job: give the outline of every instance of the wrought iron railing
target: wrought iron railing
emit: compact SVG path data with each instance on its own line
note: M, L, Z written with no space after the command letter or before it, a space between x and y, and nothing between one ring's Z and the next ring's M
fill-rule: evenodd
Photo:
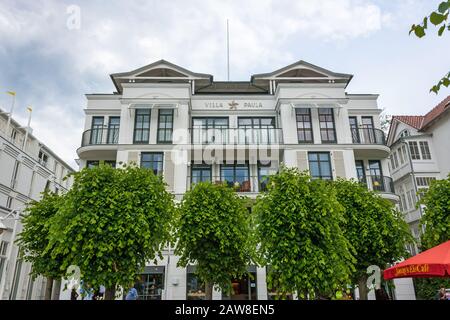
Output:
M217 176L207 177L199 177L187 176L187 190L190 190L196 183L201 182L206 182L206 181L219 184L225 184L232 188L237 192L249 193L256 192L262 192L267 190L267 186L269 182L269 176L263 176L260 177L256 176L251 176L231 178Z
M113 127L115 128L95 128L87 130L83 133L82 138L81 146L96 145L109 145L118 144L119 136L119 128Z

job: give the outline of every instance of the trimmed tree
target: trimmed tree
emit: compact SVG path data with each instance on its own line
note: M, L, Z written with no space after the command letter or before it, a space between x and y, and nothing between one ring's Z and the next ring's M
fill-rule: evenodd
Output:
M47 280L44 300L51 300L52 296L53 282L56 279L60 279L65 274L60 270L62 258L60 255L52 256L52 247L48 248L50 240L49 234L50 230L50 221L55 216L64 200L64 196L60 196L50 192L44 192L41 201L32 201L25 210L25 214L21 221L22 221L23 228L17 240L17 243L20 249L20 253L24 260L32 264L31 275L34 278L40 275L46 277Z
M161 251L170 239L170 229L174 211L172 195L168 192L161 176L155 176L152 171L134 166L125 166L117 170L105 164L91 169L86 168L75 174L72 189L67 193L64 205L52 221L52 235L53 255L63 254L61 270L66 270L71 265L79 266L84 285L98 289L102 284L106 288L105 299L114 299L116 287L120 286L126 289L133 285L137 276L143 269L146 263L158 257L162 258Z
M427 192L422 196L419 204L424 205L424 214L421 219L420 224L425 230L421 237L421 249L426 250L445 242L450 239L450 173L447 178L448 179L433 181ZM450 285L450 279L428 278L417 278L415 281L417 295L419 299L436 299L437 291L441 286L448 288Z
M238 195L235 191L224 184L213 184L209 182L203 182L195 185L190 191L186 192L179 208L179 215L176 234L177 242L175 254L181 256L177 266L185 267L192 263L196 265L196 275L200 281L205 283L206 299L211 301L213 287L219 288L225 293L229 294L231 290L231 282L233 278L241 278L247 271L247 266L251 263L254 250L254 244L252 240L251 217L246 207L246 200Z
M354 256L356 260L355 266L355 270L352 274L352 284L358 284L359 294L361 300L367 300L368 296L368 289L366 284L368 279L367 268L372 265L376 265L383 269L388 265L397 261L407 255L406 245L413 241L408 225L404 220L401 213L396 210L393 203L368 190L367 187L355 181L339 180L333 183L334 184L339 202L345 209L345 219L342 227L345 236L350 242L355 251Z
M429 189L422 197L419 204L426 206L424 208L424 214L420 222L425 230L421 238L421 245L424 250L431 248L449 240L450 238L450 173L446 180L437 180L432 182Z
M336 290L345 286L350 283L350 276L354 270L351 245L344 235L341 226L344 221L344 210L337 198L335 189L331 187L330 183L322 180L311 180L310 176L295 169L282 168L280 173L270 177L267 192L258 196L254 209L257 223L257 237L259 245L259 251L264 261L270 268L267 276L269 289L275 288L280 296L296 292L303 298L311 297L328 296L334 295Z

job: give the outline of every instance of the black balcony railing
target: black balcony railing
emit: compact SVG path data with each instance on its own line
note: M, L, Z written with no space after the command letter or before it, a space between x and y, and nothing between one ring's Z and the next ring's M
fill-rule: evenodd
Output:
M191 138L192 144L222 144L245 145L260 145L281 144L283 140L282 137L282 130L279 128L226 128L224 127L216 128L195 127L190 129L191 133Z
M353 143L358 144L367 144L386 145L386 141L385 134L382 130L378 129L370 128L351 128L352 139Z
M81 146L96 145L107 145L118 144L119 136L119 128L95 128L87 130L83 133Z
M207 177L201 177L203 178L188 176L187 181L187 190L190 190L196 183L201 182L210 182L220 184L225 184L233 188L237 192L251 193L252 192L262 192L267 190L267 186L269 182L269 176L256 177L258 176L236 177L236 179L217 176Z
M371 190L379 192L396 194L395 193L393 180L391 177L381 176L368 176L363 178L359 178L360 183L364 184Z

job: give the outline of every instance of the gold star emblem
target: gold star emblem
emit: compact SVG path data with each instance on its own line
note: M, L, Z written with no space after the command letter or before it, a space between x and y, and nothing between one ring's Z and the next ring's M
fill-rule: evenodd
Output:
M237 103L233 100L232 102L228 104L230 106L230 110L236 110L238 105L240 104L238 103Z

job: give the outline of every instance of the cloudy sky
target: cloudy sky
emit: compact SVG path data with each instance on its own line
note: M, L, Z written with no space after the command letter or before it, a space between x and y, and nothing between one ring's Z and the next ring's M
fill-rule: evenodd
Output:
M2 92L12 90L17 92L16 120L26 123L26 105L34 106L32 126L35 135L75 168L76 148L79 147L84 119L85 93L110 92L115 91L108 74L131 70L163 58L193 71L213 74L216 80L226 80L226 18L230 22L231 80L249 80L250 74L269 72L301 59L336 72L350 73L355 75L347 91L351 93L377 93L381 95L379 103L390 114L423 114L450 94L450 89L443 89L438 96L429 93L429 88L449 70L450 33L439 39L434 33L423 40L407 35L411 25L419 21L438 6L439 0L243 0L122 1L0 0L0 108L9 109L11 98ZM73 24L71 13L72 4L80 8L80 25Z

